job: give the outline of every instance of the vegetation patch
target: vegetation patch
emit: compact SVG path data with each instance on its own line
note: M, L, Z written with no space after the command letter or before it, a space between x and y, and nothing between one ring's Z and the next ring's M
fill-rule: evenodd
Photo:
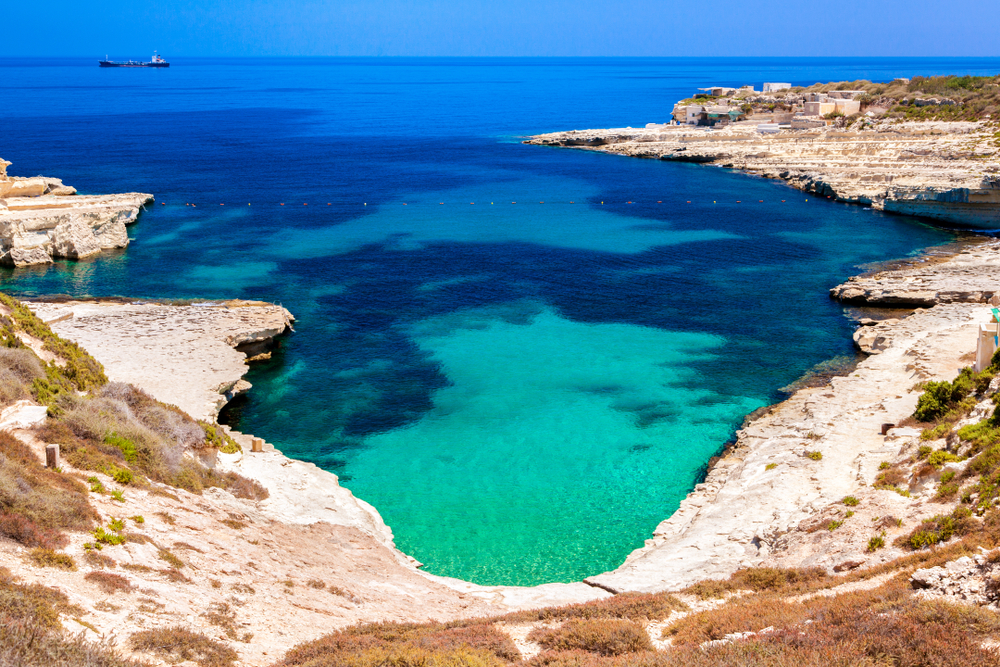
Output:
M287 667L303 665L353 665L360 667L368 665L404 666L497 667L520 659L520 654L509 637L488 623L471 621L446 624L423 624L377 623L350 627L296 647L289 651L280 665Z
M938 544L949 540L954 536L963 536L973 532L980 526L980 522L971 516L971 512L967 507L959 506L949 515L938 515L923 522L908 535L898 538L893 544L914 550Z
M49 567L71 571L75 571L77 568L75 561L70 555L62 553L49 549L38 547L28 552L28 557L33 564L40 567Z
M155 654L174 661L194 661L203 667L229 667L235 664L238 654L231 648L202 634L193 632L180 626L174 626L138 632L131 636L130 643L134 649Z
M108 594L125 593L132 593L133 587L127 578L121 575L102 571L94 571L85 575L84 579L98 586L104 592Z
M572 619L555 629L538 628L529 635L529 640L534 641L551 650L582 650L606 656L614 656L646 651L653 651L654 648L644 627L633 621L622 619Z

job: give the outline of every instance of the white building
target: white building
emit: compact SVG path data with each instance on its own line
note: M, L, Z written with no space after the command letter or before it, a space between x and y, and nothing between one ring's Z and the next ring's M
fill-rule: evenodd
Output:
M763 92L776 92L776 91L789 89L792 87L790 83L783 83L765 82L763 85Z

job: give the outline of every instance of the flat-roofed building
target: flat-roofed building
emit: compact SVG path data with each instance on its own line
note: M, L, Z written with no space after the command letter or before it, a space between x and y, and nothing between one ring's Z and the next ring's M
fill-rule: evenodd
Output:
M804 113L808 116L823 116L827 114L835 112L837 110L836 105L834 102L807 101L804 105Z
M790 89L792 87L790 83L783 83L765 82L763 85L763 92L774 92L782 90Z

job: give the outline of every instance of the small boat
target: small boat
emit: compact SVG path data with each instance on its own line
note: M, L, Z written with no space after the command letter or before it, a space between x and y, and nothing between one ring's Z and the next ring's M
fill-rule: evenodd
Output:
M130 61L111 61L107 59L99 61L99 67L117 67L140 68L166 68L171 65L155 52L151 61L147 62L128 60Z

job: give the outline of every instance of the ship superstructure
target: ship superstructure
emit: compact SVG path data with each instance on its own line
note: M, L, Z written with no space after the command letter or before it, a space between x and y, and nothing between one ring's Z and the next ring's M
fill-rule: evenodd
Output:
M154 52L151 61L147 62L130 60L126 61L110 61L106 55L105 60L99 61L99 67L117 67L140 68L166 68L171 65L163 58Z

